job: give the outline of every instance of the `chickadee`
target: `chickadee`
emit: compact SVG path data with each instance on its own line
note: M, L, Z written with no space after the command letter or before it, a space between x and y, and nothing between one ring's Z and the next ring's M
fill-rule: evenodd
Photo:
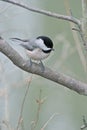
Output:
M27 54L30 58L30 63L31 61L30 65L32 62L31 63L32 58L34 60L40 61L40 62L42 66L43 67L44 67L42 61L43 59L47 58L50 54L53 49L54 51L53 47L53 43L51 39L49 37L45 36L40 36L35 39L29 39L31 40L27 39L23 39L15 38L11 38L12 40L18 42L19 44L20 45L26 49Z

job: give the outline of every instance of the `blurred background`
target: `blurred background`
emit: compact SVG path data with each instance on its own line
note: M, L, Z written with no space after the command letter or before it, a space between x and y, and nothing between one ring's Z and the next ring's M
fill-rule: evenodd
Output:
M28 85L29 85L29 89L27 94L22 113L23 120L21 122L19 126L26 130L29 129L36 130L40 130L44 127L45 130L54 130L52 129L59 130L57 129L66 130L79 130L83 122L82 117L84 114L87 120L87 97L77 94L77 93L66 88L65 87L43 78L42 77L25 72L14 65L7 57L0 53L0 119L1 125L4 129L8 126L15 128L18 126L18 122L20 113L22 107L23 101ZM26 38L34 38L40 35L47 35L53 40L54 44L55 51L50 55L50 57L44 60L44 64L49 67L58 72L61 72L82 81L86 83L87 75L85 65L84 56L81 55L84 53L81 40L81 38L77 44L76 40L73 36L74 31L72 31L71 26L69 22L49 17L44 15L29 11L11 4L0 1L0 35L14 48L25 58L27 59L24 49L18 45L12 42L9 38L13 37ZM67 15L67 11L70 11L67 7L69 4L69 7L72 11L72 15L77 18L81 20L82 16L82 11L81 2L80 0L77 4L76 0L55 0L51 1L43 0L45 1L37 0L17 0L17 2L26 4L27 6L47 10L61 14ZM42 104L39 104L40 100L42 101ZM78 44L81 48L77 47ZM82 50L82 54L80 53Z

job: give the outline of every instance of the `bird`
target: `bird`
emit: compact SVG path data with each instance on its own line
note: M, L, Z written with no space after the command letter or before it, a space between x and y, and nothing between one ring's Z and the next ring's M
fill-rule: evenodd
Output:
M30 59L30 67L32 64L32 60L40 61L41 66L42 70L44 70L44 66L42 62L42 60L43 60L48 57L53 50L54 50L53 45L53 41L47 36L39 36L33 39L26 39L14 38L10 38L11 40L15 42L15 41L24 48L25 48L26 52Z

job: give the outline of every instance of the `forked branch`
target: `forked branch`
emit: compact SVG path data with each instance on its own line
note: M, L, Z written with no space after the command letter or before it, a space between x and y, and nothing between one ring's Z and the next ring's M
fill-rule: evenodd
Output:
M21 3L15 2L17 1L7 0L1 0L1 1L9 3L23 8L33 12L39 13L45 15L56 18L64 20L67 20L76 24L80 26L81 25L80 20L74 17L69 16L65 15L61 15L57 13L52 13L52 12L40 9L31 7L28 7L28 6Z

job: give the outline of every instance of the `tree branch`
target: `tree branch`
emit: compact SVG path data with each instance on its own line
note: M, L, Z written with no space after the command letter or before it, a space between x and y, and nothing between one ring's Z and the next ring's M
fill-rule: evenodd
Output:
M21 3L16 2L11 0L1 0L1 1L9 3L15 5L19 7L21 7L30 11L42 14L48 16L58 19L65 20L73 23L76 24L79 30L79 33L81 37L83 44L84 47L87 52L87 49L86 40L85 40L82 28L82 24L80 20L72 16L65 15L61 15L57 13L55 13L48 11L36 8L30 7L28 7L28 6Z
M47 67L46 66L44 72L42 72L40 65L36 64L37 63L32 63L32 66L30 67L29 61L27 61L20 56L17 51L12 48L4 39L0 37L0 51L5 55L17 66L23 70L27 72L42 76L43 77L50 80L62 85L70 89L75 91L76 92L80 94L87 95L87 84L84 83L80 81L70 77L64 74L54 71Z
M13 1L9 0L1 0L1 1L9 3L23 8L33 12L39 13L45 15L49 16L60 19L69 21L74 23L78 25L79 27L81 24L80 20L74 17L69 16L65 15L61 15L57 13L52 13L52 12L40 9L31 7L27 7L29 6Z

